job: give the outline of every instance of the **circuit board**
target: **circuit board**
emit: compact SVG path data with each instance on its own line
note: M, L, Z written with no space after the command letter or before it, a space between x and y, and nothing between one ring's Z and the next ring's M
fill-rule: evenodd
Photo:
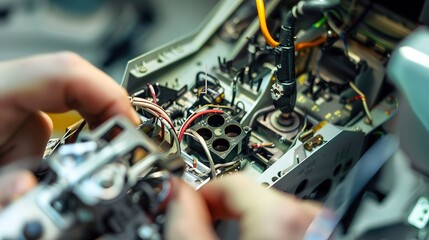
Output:
M167 131L161 120L154 124L153 115L140 108L142 116L148 124L147 132L168 152L180 151L187 164L183 178L197 189L212 179L239 171L245 172L264 184L295 194L300 197L321 200L341 181L363 153L383 132L383 126L396 112L398 105L395 94L386 82L385 67L391 49L389 44L373 44L360 27L367 23L357 23L364 13L373 17L382 13L359 1L352 10L345 1L337 10L321 15L297 20L295 47L296 103L292 112L285 113L274 107L272 99L273 85L276 81L278 68L275 50L267 44L259 28L259 22L254 2L230 1L221 1L196 31L184 37L129 61L122 83L132 97L145 101L147 105L156 103L171 119L173 131ZM266 3L267 20L274 34L280 27L282 12L280 6L290 8L295 4L274 0ZM174 142L172 137L178 131L179 148ZM341 25L343 30L337 33L337 28Z

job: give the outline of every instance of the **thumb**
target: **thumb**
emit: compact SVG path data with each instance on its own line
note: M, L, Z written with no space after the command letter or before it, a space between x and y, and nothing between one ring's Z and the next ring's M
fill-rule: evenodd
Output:
M6 173L4 171L0 176L0 209L6 206L7 204L21 196L33 188L37 183L35 176L31 172L22 170L14 170Z

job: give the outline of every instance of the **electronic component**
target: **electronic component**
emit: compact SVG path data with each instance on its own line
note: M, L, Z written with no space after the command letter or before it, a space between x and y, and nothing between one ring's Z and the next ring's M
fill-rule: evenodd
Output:
M167 86L178 92L183 88L187 90L171 97L171 105L164 107L175 128L180 130L178 136L184 160L188 164L186 180L197 188L208 181L211 172L219 171L208 162L208 154L214 160L213 165L241 161L240 171L248 172L253 176L267 175L270 179L284 177L278 172L285 172L285 168L279 170L277 162L293 161L302 169L309 158L326 159L330 157L322 149L333 149L340 154L349 151L349 145L336 142L335 147L330 148L331 134L319 132L329 124L331 131L357 131L359 136L354 139L356 146L362 146L366 140L360 136L369 134L394 115L397 107L395 101L388 103L379 100L392 93L384 87L385 70L384 66L389 57L361 43L353 38L362 8L366 7L365 3L355 2L357 11L335 1L299 1L295 7L278 0L267 1L266 5L258 0L256 4L259 16L250 21L245 17L253 14L249 7L254 3L220 2L214 13L194 34L129 61L122 85L131 93L151 82L155 86ZM211 126L207 122L212 118L231 119L240 131L239 139L247 143L238 145L225 134L227 123ZM349 157L338 160L345 169L351 168L364 148L357 147ZM336 167L332 164L321 172L326 178L311 183L315 186L322 184ZM188 127L204 138L209 151L204 150L194 135L185 131ZM204 111L221 109L224 113L195 117ZM289 14L285 21L281 6L285 6ZM230 23L236 16L240 17L239 26ZM237 35L231 34L232 28L237 28ZM180 141L185 134L191 134L184 141ZM299 72L295 75L295 60ZM271 34L280 40L275 41ZM158 62L157 55L163 60ZM138 71L144 65L144 71ZM340 181L331 181L333 185Z
M237 156L245 151L249 140L250 128L246 127L242 127L239 123L226 114L212 114L214 115L209 115L202 119L194 125L191 128L203 137L209 147L212 156L215 163L225 163L234 160ZM198 142L197 142L192 138L188 138L187 141L189 147L194 151L201 152L201 148ZM204 157L199 160L208 164Z
M185 164L183 179L197 189L214 178L240 171L255 177L260 183L294 194L299 197L323 201L329 194L345 177L363 153L379 135L375 134L396 112L399 105L395 94L385 82L385 66L389 59L389 51L397 41L383 41L391 35L390 29L378 29L387 23L379 20L379 10L361 1L328 1L311 0L287 3L279 0L267 1L266 8L263 1L257 0L256 5L247 1L225 0L220 2L200 28L190 35L135 58L128 63L122 84L131 95L130 100L140 115L142 122L138 129L149 134L155 144L159 145L166 155L180 156ZM142 193L137 196L145 212L151 212L155 208L157 201L144 202L149 197ZM373 36L364 30L376 27L370 31L378 33L373 45L361 38ZM401 33L411 31L414 25L405 24L401 29ZM149 189L148 182L144 182L132 189ZM47 152L54 152L59 141L53 141ZM279 42L275 41L271 35L278 37ZM390 21L396 20L388 15ZM254 11L257 6L259 15Z
M0 224L11 227L0 229L0 238L5 239L88 239L102 237L121 239L161 239L159 227L154 217L164 212L160 206L166 206L173 187L171 180L172 172L180 173L183 165L181 160L177 161L173 158L167 161L148 137L138 132L132 124L122 117L118 117L107 122L88 135L83 135L77 143L64 145L47 160L50 171L46 174L52 175L24 197L14 202L0 213ZM150 236L141 236L141 228L146 228L151 231ZM30 229L38 229L38 231L26 231Z

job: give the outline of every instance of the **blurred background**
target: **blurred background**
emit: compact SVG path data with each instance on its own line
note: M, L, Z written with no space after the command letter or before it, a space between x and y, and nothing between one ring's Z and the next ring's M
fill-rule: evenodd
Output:
M11 59L41 53L68 50L78 53L106 72L119 82L128 60L194 30L204 18L218 0L209 0L116 0L0 0L0 60Z
M0 61L28 56L36 54L67 50L75 52L79 54L107 73L119 83L120 82L128 60L195 30L195 29L219 0L86 0L0 0ZM67 114L50 114L54 121L55 135L61 135L66 127L77 121L81 117L76 113L72 112Z

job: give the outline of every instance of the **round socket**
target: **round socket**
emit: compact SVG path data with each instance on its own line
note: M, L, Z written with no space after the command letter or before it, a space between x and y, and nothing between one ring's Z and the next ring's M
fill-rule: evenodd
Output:
M197 130L197 132L200 136L201 135L202 138L207 141L208 140L212 138L213 134L211 130L207 128L201 128Z
M209 117L207 121L208 125L210 125L212 127L218 127L222 126L225 122L225 120L223 116L218 114L214 114Z
M241 127L235 124L231 124L233 125L228 125L225 129L225 135L232 138L232 137L236 137L240 135L242 132L242 131Z
M230 147L230 143L225 139L224 138L221 138L214 140L212 144L214 150L218 151L219 152L223 152L227 151Z

